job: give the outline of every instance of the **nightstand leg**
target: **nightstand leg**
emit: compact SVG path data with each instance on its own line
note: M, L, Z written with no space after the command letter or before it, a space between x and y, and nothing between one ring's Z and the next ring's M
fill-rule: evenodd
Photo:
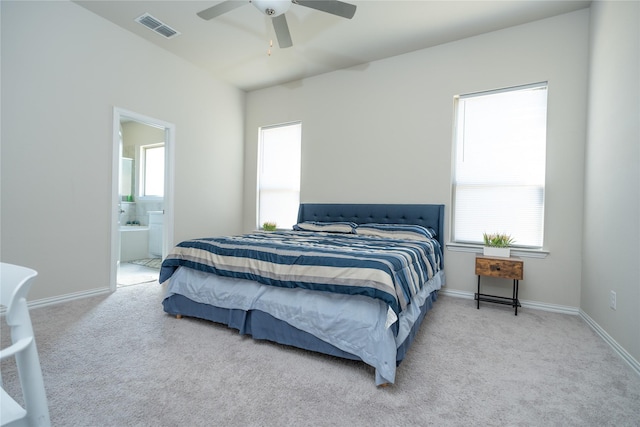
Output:
M477 309L479 309L480 299L480 280L481 276L479 275L478 274L477 292L476 296L477 302Z
M517 317L518 301L518 289L519 285L518 280L514 280L513 295L513 300L515 308L515 314Z

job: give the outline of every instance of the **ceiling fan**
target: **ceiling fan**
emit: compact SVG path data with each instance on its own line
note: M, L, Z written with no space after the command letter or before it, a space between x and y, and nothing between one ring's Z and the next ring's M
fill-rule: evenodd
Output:
M266 15L271 17L278 42L280 48L292 47L292 41L285 15L292 3L338 16L350 19L354 16L357 6L336 0L247 0L251 3L259 10ZM235 9L246 4L246 1L226 0L216 5L196 13L201 19L209 20Z

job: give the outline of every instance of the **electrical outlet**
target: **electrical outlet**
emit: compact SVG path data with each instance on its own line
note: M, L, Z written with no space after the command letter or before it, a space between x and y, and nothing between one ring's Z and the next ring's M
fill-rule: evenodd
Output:
M616 293L615 291L611 291L610 294L610 308L614 310L616 310Z

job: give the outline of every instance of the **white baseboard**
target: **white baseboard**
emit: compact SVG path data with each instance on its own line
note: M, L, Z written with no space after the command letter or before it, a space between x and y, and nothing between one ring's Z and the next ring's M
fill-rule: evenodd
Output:
M101 295L108 294L112 292L109 288L100 288L87 291L78 292L59 296L35 300L28 302L28 306L31 310L31 308L37 308L80 299L95 296Z
M29 301L28 301L27 305L29 309L43 307L60 303L100 295L111 293L110 288L101 288L92 290L79 292L53 297ZM6 306L0 306L0 315L5 315L6 311Z
M581 309L574 307L531 301L521 301L522 307L545 311L574 315L579 315L610 347L640 376L640 363L620 345L586 313ZM60 296L30 301L28 304L29 308L36 308L89 297L111 293L110 288L101 288L88 291L84 291ZM474 299L474 293L465 291L442 289L438 293L449 296L472 300ZM4 314L7 310L4 306L0 308L0 314Z
M437 292L440 294L454 297L473 300L475 294L467 291L451 290L443 288L442 288Z
M582 309L579 312L580 317L617 353L639 376L640 374L640 362L639 362L621 346L602 328L586 313Z
M535 309L545 311L574 315L579 315L579 308L568 306L557 305L555 304L544 303L533 301L521 300L522 307Z
M530 308L538 310L547 311L565 314L579 315L579 309L575 307L565 306L534 301L520 300L520 302L523 308ZM473 300L476 293L465 291L443 289L438 292L444 295Z
M640 363L620 345L603 329L589 316L581 309L574 307L551 304L533 301L524 301L520 300L522 307L565 314L576 315L580 316L623 360L640 376ZM476 293L471 292L455 290L443 289L438 292L444 295L473 300Z

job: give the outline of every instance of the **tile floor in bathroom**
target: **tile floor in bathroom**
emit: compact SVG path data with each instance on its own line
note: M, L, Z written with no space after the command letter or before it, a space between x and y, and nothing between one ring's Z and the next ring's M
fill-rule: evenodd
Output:
M151 268L149 267L128 262L121 262L118 269L117 280L118 286L127 286L144 283L153 282L157 283L159 275L159 269Z

